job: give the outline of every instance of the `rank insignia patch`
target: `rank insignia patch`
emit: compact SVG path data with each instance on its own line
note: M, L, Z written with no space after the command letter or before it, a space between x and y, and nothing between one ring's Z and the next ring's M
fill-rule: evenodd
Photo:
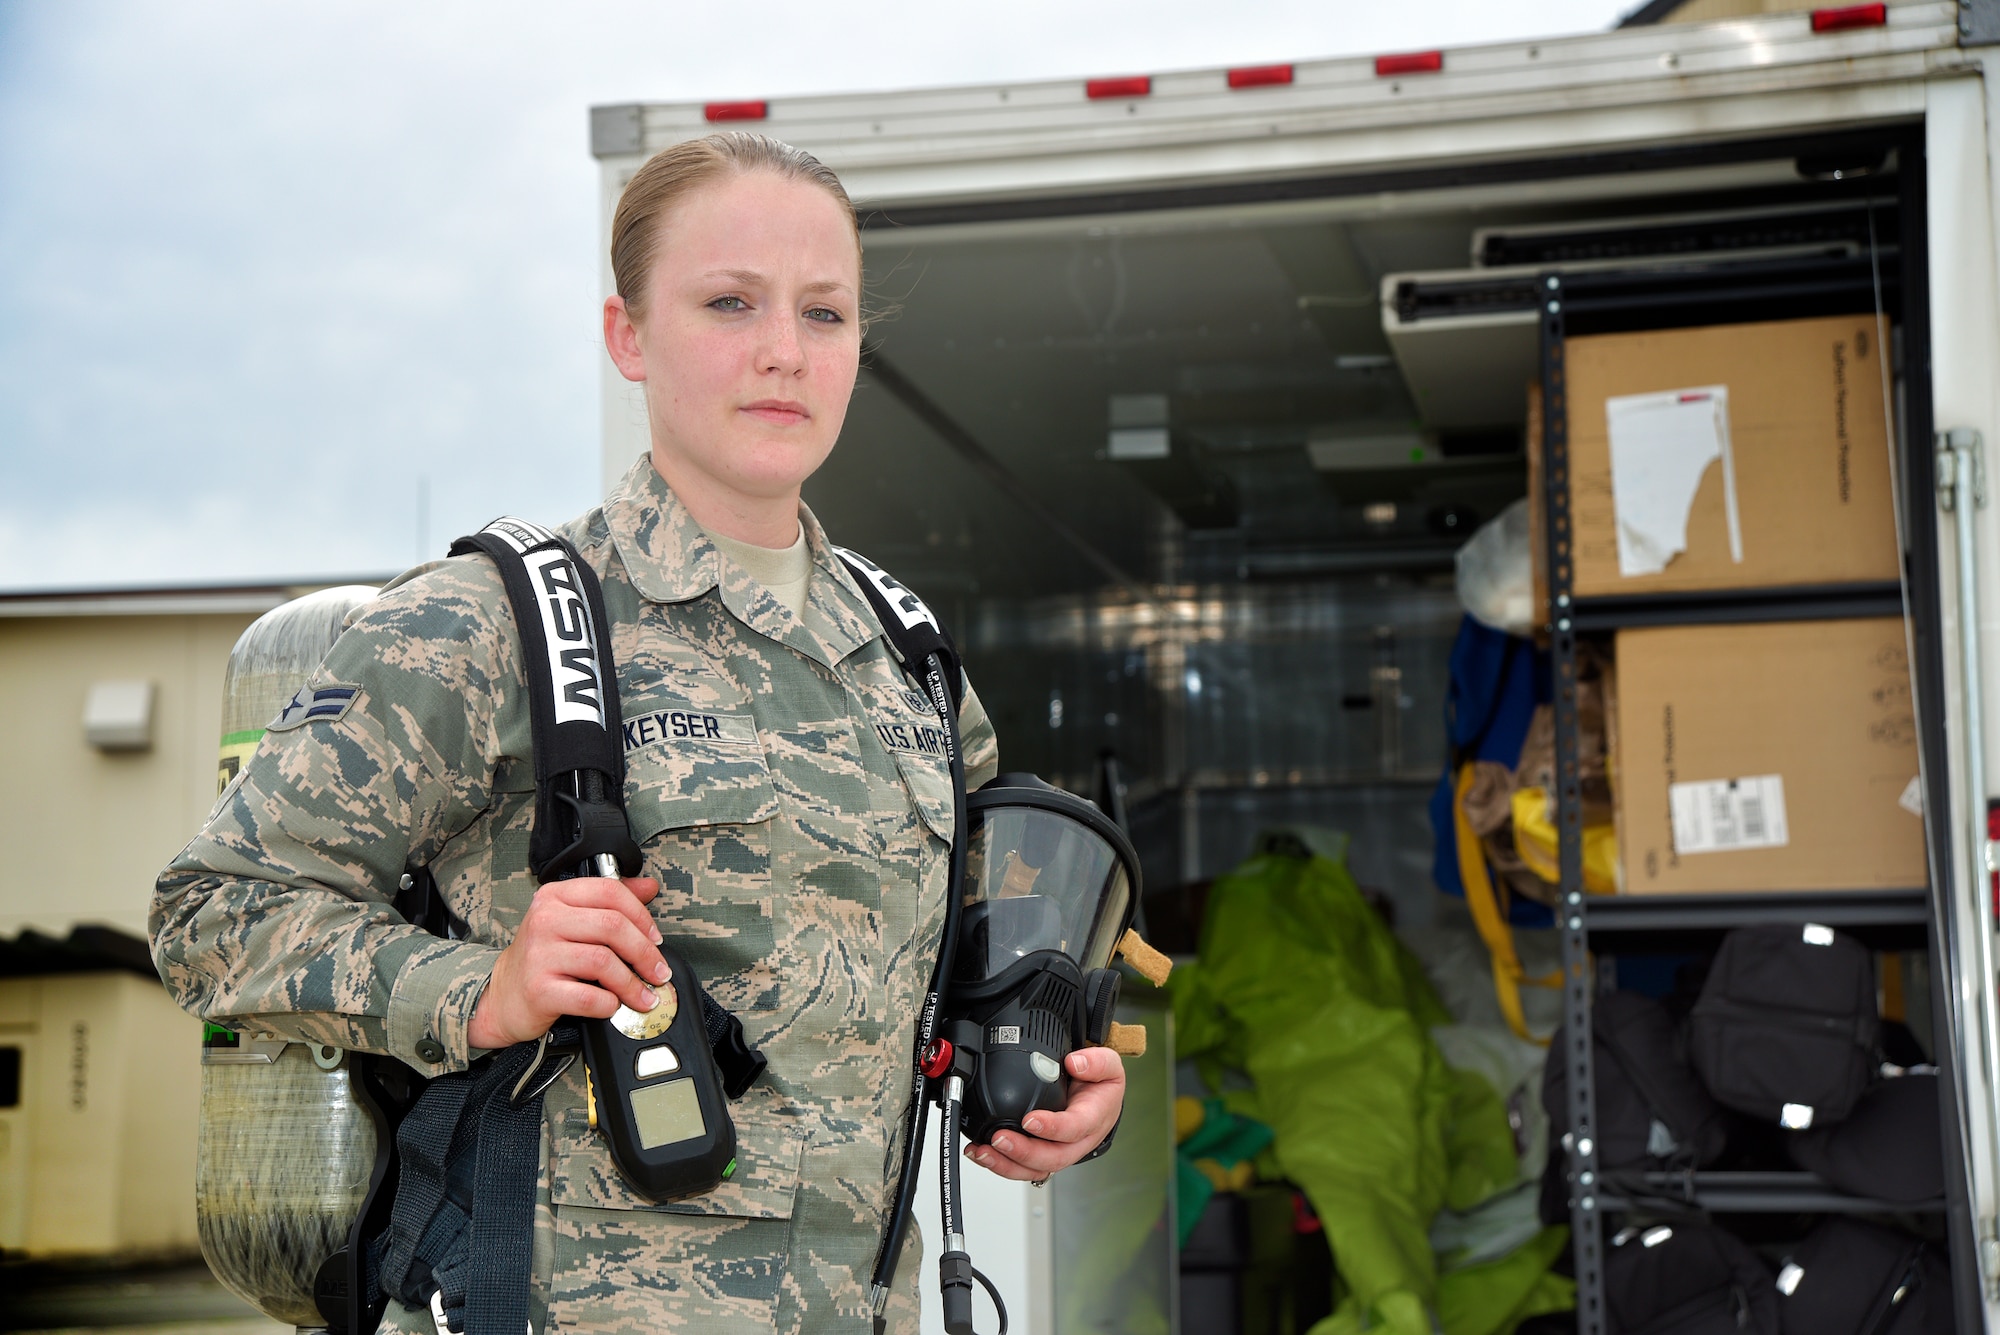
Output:
M271 731L290 730L314 720L335 721L345 716L361 693L358 687L336 682L329 682L322 685L309 685L297 691L267 728Z

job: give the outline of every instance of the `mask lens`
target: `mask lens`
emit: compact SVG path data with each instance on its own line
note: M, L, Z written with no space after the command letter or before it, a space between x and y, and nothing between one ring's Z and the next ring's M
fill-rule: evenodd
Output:
M1029 953L1046 950L1061 951L1086 970L1106 965L1130 898L1129 877L1115 850L1102 836L1072 817L1033 807L996 807L977 814L969 834L965 910L955 977L972 983L996 975Z

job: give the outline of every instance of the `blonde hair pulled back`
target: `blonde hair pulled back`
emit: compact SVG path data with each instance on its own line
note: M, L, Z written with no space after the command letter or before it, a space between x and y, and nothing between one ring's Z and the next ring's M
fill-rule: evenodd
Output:
M728 130L685 141L656 153L644 163L623 188L612 222L610 252L616 290L635 319L642 317L646 291L663 226L670 214L694 192L727 176L756 171L771 171L786 179L814 184L838 201L860 247L858 217L839 177L810 153L766 135Z

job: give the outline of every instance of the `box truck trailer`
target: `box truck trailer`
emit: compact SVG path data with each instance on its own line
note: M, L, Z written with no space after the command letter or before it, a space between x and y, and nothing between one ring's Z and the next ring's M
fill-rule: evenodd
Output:
M1888 995L1940 1068L1945 1192L1916 1212L1948 1263L1959 1330L1991 1329L2000 1312L2000 1078L1988 821L2000 624L2000 521L1981 462L2000 426L1994 78L2000 2L1848 6L1545 40L1257 65L881 93L602 106L590 113L606 232L619 189L651 152L720 127L756 130L808 148L840 173L860 210L872 322L843 440L807 495L833 535L894 571L951 620L1009 762L1122 806L1145 863L1153 933L1192 953L1204 889L1269 829L1343 832L1348 866L1408 926L1436 911L1426 799L1445 764L1453 556L1474 529L1528 496L1540 572L1532 629L1550 655L1557 871L1545 944L1561 971L1541 1014L1586 1034L1595 992L1639 977L1625 960L1703 954L1731 927L1773 922L1836 928L1878 951ZM1799 856L1768 886L1741 847L1765 788L1731 788L1737 852L1702 853L1653 796L1630 832L1682 859L1746 857L1742 877L1620 875L1624 894L1585 895L1575 687L1593 657L1683 643L1655 630L1848 622L1876 636L1824 731L1874 707L1875 768L1785 751L1770 762L1802 842L1846 799L1819 779L1866 773L1903 807L1883 858ZM1129 988L1156 1045L1135 1074L1118 1152L1035 1193L984 1182L971 1239L1026 1330L1226 1328L1243 1320L1242 1270L1221 1300L1178 1257L1171 1099L1191 1078L1174 1067L1171 1012ZM1590 1045L1570 1043L1556 1178L1571 1228L1579 1331L1607 1330L1606 1257L1640 1203L1598 1178ZM1654 1185L1776 1250L1773 1220L1891 1209L1801 1172L1699 1172ZM1618 443L1655 407L1705 453L1677 485ZM607 480L647 447L642 405L606 364L603 452ZM1812 465L1773 467L1794 409L1832 452L1827 522ZM1823 355L1798 330L1831 320L1839 352ZM1800 631L1723 640L1846 643ZM1694 680L1654 668L1657 697Z

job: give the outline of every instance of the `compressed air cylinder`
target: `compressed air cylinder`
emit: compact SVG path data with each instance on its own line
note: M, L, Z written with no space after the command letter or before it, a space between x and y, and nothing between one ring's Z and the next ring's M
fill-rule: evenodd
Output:
M314 1280L323 1262L343 1245L365 1196L377 1146L373 1123L352 1094L347 1054L338 1049L239 1037L236 1046L204 1046L197 1156L196 1202L199 1243L212 1273L228 1288L272 1318L298 1327L327 1324L314 1300Z
M314 1279L323 1261L342 1246L365 1196L377 1149L374 1125L350 1088L351 1057L338 1048L304 1044L210 1025L204 1035L196 1178L197 1223L201 1249L211 1270L224 1285L275 1320L301 1327L327 1324L314 1300ZM375 594L374 588L348 585L311 594L270 611L246 629L233 649L226 672L218 790L226 786L257 746L266 726L306 681L337 637L349 612Z
M378 592L372 586L350 585L330 588L295 599L261 616L245 630L233 648L225 672L218 794L256 749L266 728L316 668L339 635L350 612Z

